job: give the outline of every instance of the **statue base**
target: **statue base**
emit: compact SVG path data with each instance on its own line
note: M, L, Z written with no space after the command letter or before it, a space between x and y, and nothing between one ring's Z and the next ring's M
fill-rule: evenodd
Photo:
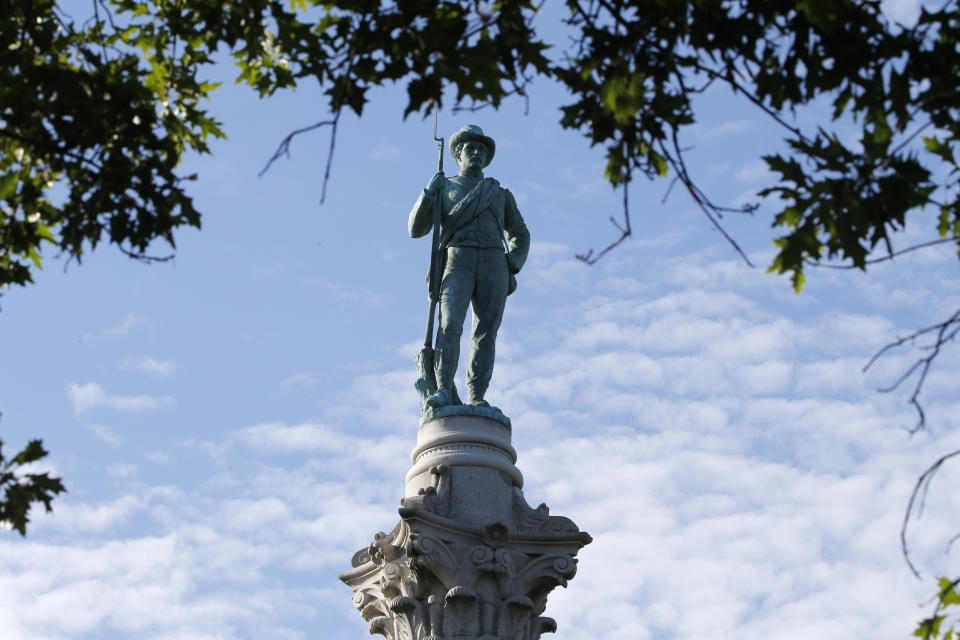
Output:
M500 422L510 429L511 425L510 418L505 415L498 407L493 406L483 407L483 406L460 404L453 404L437 407L432 407L424 405L421 416L420 423L421 426L428 422L441 418L459 415L483 417Z
M353 555L351 568L339 577L355 591L353 603L370 625L370 632L382 634L389 640L537 640L543 633L557 629L553 619L543 616L548 594L558 585L566 586L576 572L576 553L592 539L567 518L551 515L545 504L533 510L522 496L523 477L515 465L517 455L511 445L510 422L480 415L456 414L423 419L412 455L413 464L406 477L406 496L401 500L400 521L391 533L378 532L369 546Z

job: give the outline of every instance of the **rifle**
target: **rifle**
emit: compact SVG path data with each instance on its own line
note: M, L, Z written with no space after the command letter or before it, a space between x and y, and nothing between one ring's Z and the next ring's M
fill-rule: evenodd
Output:
M429 292L430 306L423 347L416 359L418 374L418 379L415 386L421 397L422 409L426 406L426 399L437 391L437 382L435 377L433 339L434 333L434 320L440 295L440 282L442 278L443 262L439 246L441 221L442 191L438 191L434 209L433 232L431 246L431 256L429 278ZM437 137L438 119L438 109L435 104L434 140L438 143L438 172L443 172L444 137Z
M437 191L434 213L429 287L429 294L431 303L424 343L425 348L432 348L434 316L440 293L440 281L442 277L442 258L439 249L442 203L442 192ZM443 173L444 137L437 137L437 111L435 110L434 140L438 142L438 172Z

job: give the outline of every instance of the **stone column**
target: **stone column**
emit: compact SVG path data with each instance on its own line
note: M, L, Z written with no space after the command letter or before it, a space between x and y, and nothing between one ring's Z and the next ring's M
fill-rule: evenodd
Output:
M498 411L483 411L460 405L431 412L422 419L399 513L400 521L390 533L378 532L370 545L354 554L351 569L339 575L354 591L353 602L373 632L391 640L537 640L543 633L556 630L555 622L544 614L548 594L558 585L566 586L576 572L576 553L592 539L567 518L550 515L546 504L534 509L527 504L522 493L523 477L515 465L517 455L511 444L511 422Z

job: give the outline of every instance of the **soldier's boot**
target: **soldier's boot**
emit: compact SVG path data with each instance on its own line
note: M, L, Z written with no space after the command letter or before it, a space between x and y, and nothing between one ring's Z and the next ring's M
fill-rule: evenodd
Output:
M480 339L474 338L474 344L471 350L471 356L468 364L466 385L468 397L468 404L483 407L492 406L484 398L492 377L492 373L494 358L494 337L487 334L480 337Z
M445 406L453 404L452 393L448 387L440 387L435 393L428 398L426 402L428 406L436 407Z
M485 384L468 381L467 386L468 397L467 404L482 407L490 407L491 405L484 398L485 393L489 384Z
M454 368L446 361L445 355L442 349L435 349L435 375L438 387L437 391L426 400L426 405L434 407L439 407L454 404L459 404L453 381Z

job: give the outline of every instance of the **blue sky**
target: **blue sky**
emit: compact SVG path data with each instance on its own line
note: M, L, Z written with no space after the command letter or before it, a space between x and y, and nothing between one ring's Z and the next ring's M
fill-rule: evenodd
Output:
M76 265L49 256L35 286L5 292L0 313L0 432L9 451L38 436L52 452L47 464L69 486L50 517L35 511L28 537L0 532L0 625L9 639L366 638L366 627L336 575L376 531L392 529L419 417L413 363L425 326L428 241L407 238L407 213L436 166L431 120L400 119L405 96L395 89L377 93L361 121L346 116L340 128L327 202L319 206L327 140L324 130L297 139L292 154L259 180L256 175L286 132L325 117L319 93L306 88L263 102L227 82L214 102L230 138L185 168L201 175L193 190L205 228L179 234L176 260L145 267L104 246ZM497 155L487 172L513 191L532 235L531 255L505 313L490 399L511 416L527 500L570 517L594 536L568 589L554 591L548 609L562 638L626 637L905 638L926 611L935 575L960 571L956 555L943 552L958 523L950 517L960 469L944 469L910 541L925 580L914 580L899 555L899 525L914 480L939 454L960 447L960 358L954 348L940 356L923 394L930 429L909 439L902 429L915 421L905 393L878 394L916 355L892 354L865 376L860 369L876 350L897 336L946 317L960 305L956 254L948 248L917 252L864 273L816 271L799 297L785 279L763 273L773 254L769 210L727 220L729 229L759 267L747 268L679 189L661 203L668 183L637 181L631 192L635 236L592 268L572 258L615 237L606 217L619 214L620 195L602 181L603 154L556 124L563 97L545 84L534 87L528 116L518 101L494 112L439 115L445 137L470 121L497 139ZM758 156L777 148L780 133L722 92L707 93L689 140L695 175L718 203L744 202L769 179ZM933 212L917 213L899 247L933 237ZM888 10L909 18L913 3L890 3Z

